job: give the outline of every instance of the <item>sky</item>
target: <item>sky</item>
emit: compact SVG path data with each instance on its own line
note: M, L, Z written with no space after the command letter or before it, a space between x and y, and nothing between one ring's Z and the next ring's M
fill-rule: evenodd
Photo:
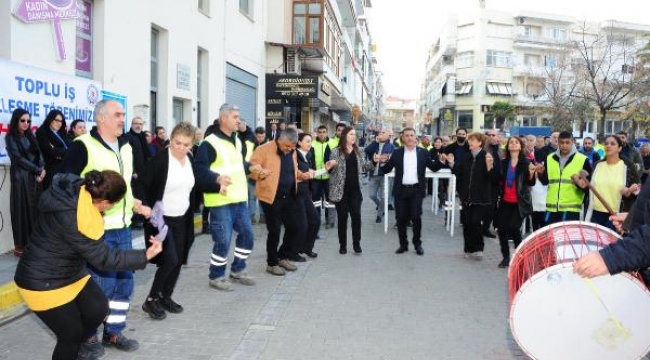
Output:
M372 0L372 7L369 12L368 17L372 39L377 48L378 70L384 73L383 80L386 94L407 98L419 99L420 86L424 77L427 54L429 48L440 28L450 14L459 14L473 7L478 7L479 0ZM650 24L650 0L486 0L486 8L516 13L522 10L526 10L571 16L579 20L599 21L611 19L646 24Z

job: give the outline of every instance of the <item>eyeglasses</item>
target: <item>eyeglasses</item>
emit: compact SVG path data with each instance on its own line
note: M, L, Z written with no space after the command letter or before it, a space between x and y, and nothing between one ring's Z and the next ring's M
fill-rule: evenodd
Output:
M24 119L20 119L20 122L23 123L27 123L31 124L31 120Z

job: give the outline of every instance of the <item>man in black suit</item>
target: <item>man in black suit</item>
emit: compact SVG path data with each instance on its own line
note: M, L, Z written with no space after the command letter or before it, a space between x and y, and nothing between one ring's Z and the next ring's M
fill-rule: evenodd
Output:
M428 151L418 146L414 128L405 128L402 132L402 140L403 146L395 150L391 156L375 154L374 161L383 163L382 172L389 173L394 167L396 170L393 188L400 246L395 253L400 254L408 251L408 244L406 228L409 221L413 223L413 237L412 241L417 254L421 255L425 254L421 245L421 227L422 202L426 195L426 184L425 172L427 167L433 171L437 171L444 166L440 162L432 160Z

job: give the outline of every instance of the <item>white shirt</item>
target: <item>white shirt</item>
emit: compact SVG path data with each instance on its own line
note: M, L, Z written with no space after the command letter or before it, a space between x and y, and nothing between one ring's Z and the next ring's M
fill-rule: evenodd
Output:
M404 185L410 185L418 183L417 164L417 147L412 150L408 150L405 146L404 151L404 165L402 183Z
M162 200L164 205L164 216L176 217L185 215L190 205L190 194L195 182L191 164L187 158L184 165L171 154L171 150L167 150L170 151L167 179Z

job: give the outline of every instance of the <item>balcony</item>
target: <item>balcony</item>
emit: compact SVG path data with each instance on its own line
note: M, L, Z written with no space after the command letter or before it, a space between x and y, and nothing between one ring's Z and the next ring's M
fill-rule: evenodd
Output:
M542 78L546 78L548 75L548 71L546 67L538 65L517 64L513 66L513 76L529 77Z
M545 50L550 48L559 50L566 44L571 40L567 38L555 38L543 36L535 35L530 35L520 34L515 36L514 47L522 47L532 49L541 49Z
M516 106L537 107L543 107L548 103L549 99L547 94L536 95L530 94L518 94L514 96L513 102Z

